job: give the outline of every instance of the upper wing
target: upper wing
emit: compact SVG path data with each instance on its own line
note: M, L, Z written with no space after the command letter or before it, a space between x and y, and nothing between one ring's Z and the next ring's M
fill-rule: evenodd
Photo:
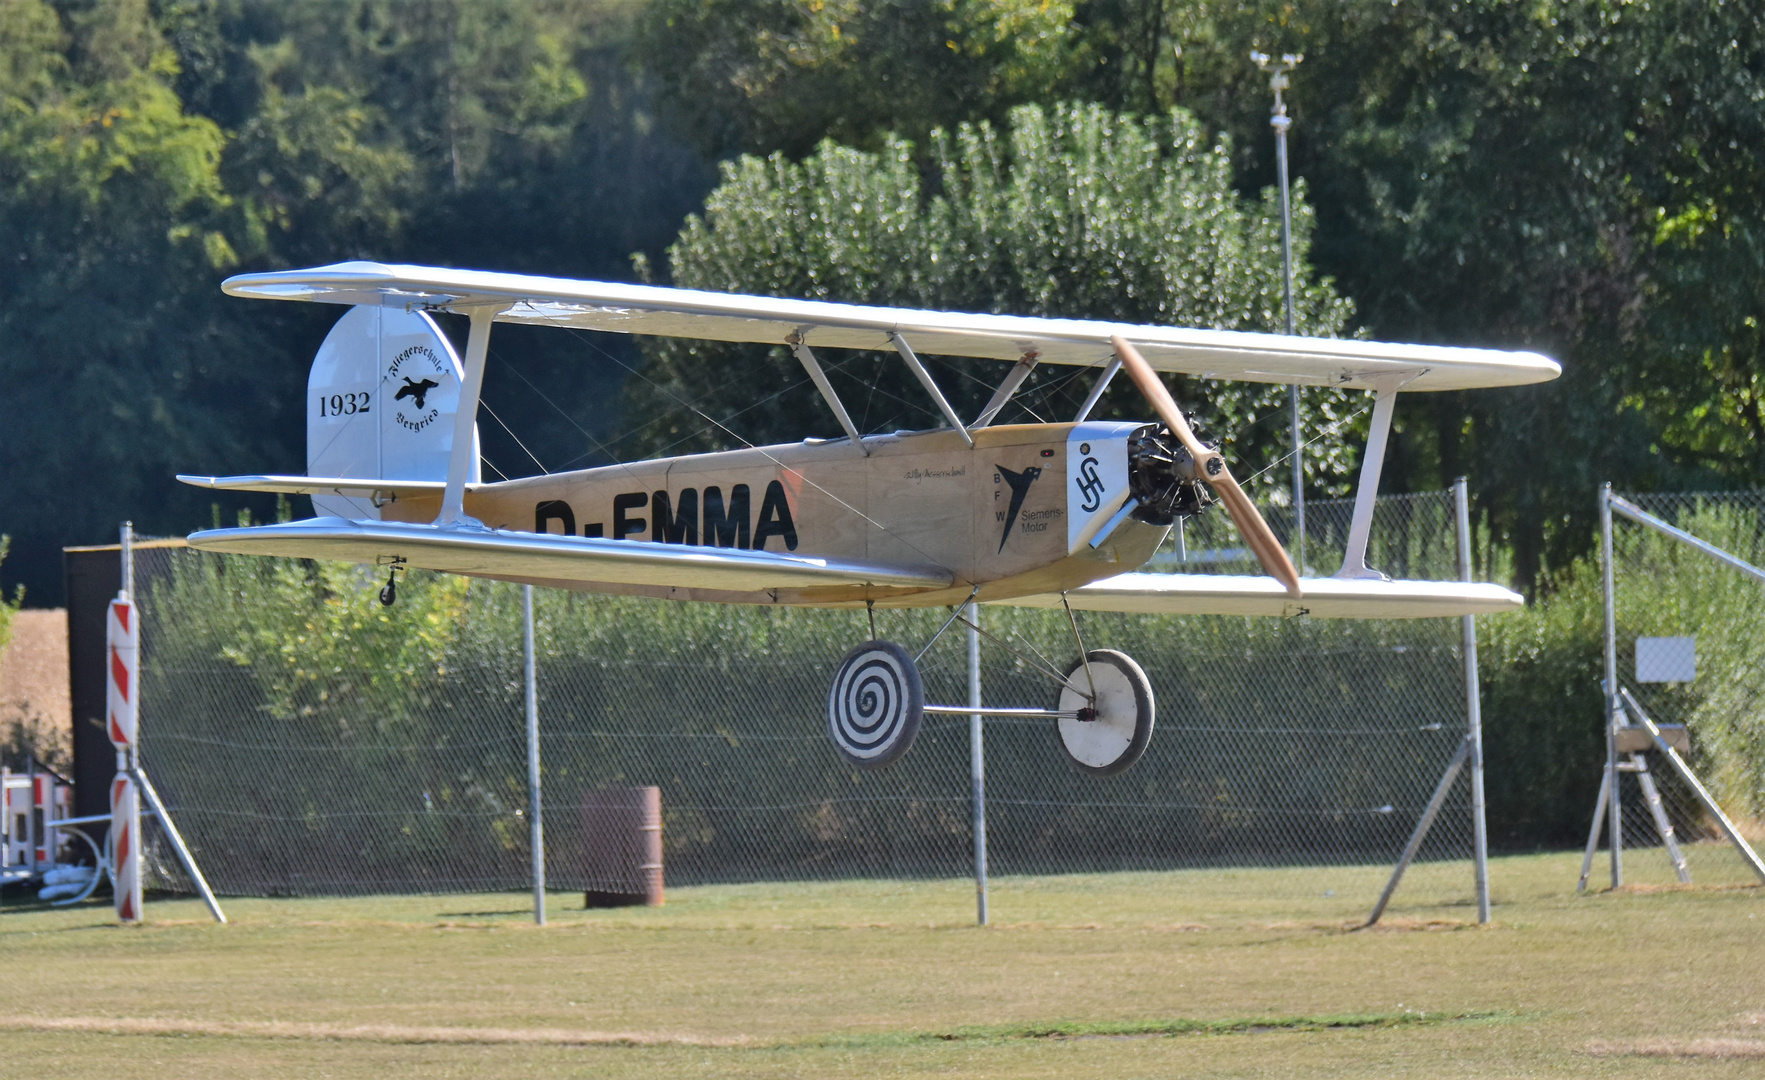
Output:
M1016 361L1032 351L1041 362L1093 366L1109 361L1111 335L1120 335L1136 346L1155 369L1207 378L1372 388L1384 376L1405 376L1405 391L1460 389L1545 382L1561 374L1557 363L1536 353L1149 326L1099 321L926 311L465 270L353 262L317 268L232 276L222 286L230 295L354 304L387 304L443 310L485 305L502 305L499 321L673 337L782 344L798 338L816 347L891 350L890 334L899 334L918 352Z
M398 559L409 566L459 574L629 585L674 586L745 592L784 588L865 585L937 589L949 585L953 576L943 568L906 566L755 551L601 539L393 522L357 521L326 517L254 527L201 531L188 536L188 546L198 550L386 564Z
M1277 580L1260 576L1128 573L1096 582L1066 593L1067 602L1076 609L1151 614L1292 616L1306 614L1321 618L1390 619L1492 614L1522 609L1525 600L1518 594L1495 584L1405 580L1393 581L1302 578L1303 599L1293 600ZM1062 604L1060 595L1039 595L999 601L1010 606L1057 608Z

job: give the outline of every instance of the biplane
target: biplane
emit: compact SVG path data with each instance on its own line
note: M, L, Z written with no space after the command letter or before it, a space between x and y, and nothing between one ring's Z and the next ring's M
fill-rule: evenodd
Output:
M1495 584L1388 580L1364 560L1396 394L1537 383L1559 375L1557 363L1533 353L879 307L474 271L358 262L229 278L222 288L236 296L348 305L317 353L307 384L308 475L180 476L205 489L311 495L315 518L193 533L196 550L348 561L380 567L389 577L380 599L393 603L398 574L409 567L567 589L703 602L868 610L871 633L837 665L827 700L827 729L838 752L858 767L882 767L910 748L924 713L978 710L926 704L913 650L875 637L875 608L952 607L945 632L970 602L1145 613L1392 618L1492 613L1520 607L1520 596ZM476 419L490 333L497 322L783 346L795 353L845 437L638 461L495 482L480 477ZM1159 373L1370 390L1375 401L1342 569L1330 577L1302 578L1216 448L1200 441ZM1051 708L977 711L1048 717L1077 767L1104 776L1132 766L1151 738L1155 711L1150 682L1129 656L1086 647L1072 618L1076 657L1054 680ZM828 379L817 349L892 352L913 375L944 422L932 430L862 434ZM1268 576L1139 573L1177 523L1219 501ZM1097 370L1078 414L1065 423L994 424L1032 369L1048 363ZM971 420L958 416L919 354L999 360L1003 372L989 403ZM1145 397L1155 420L1119 423L1089 419L1106 386L1123 370ZM430 316L437 311L465 315L469 325L463 359Z

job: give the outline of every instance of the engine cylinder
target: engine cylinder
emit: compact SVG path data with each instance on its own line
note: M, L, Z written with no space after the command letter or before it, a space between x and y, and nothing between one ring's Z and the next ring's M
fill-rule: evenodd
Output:
M1178 518L1194 516L1213 503L1212 494L1198 475L1193 457L1169 430L1153 423L1136 430L1128 441L1130 494L1139 504L1132 516L1138 520L1160 526L1172 525Z

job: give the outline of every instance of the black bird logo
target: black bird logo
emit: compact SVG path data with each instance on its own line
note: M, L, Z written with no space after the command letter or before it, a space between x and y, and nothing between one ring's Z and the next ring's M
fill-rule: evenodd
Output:
M413 382L410 377L404 377L404 385L395 394L395 400L399 400L409 397L413 398L415 407L422 410L425 406L425 400L427 392L438 387L439 383L426 378L418 382Z
M1019 473L996 465L996 470L1004 479L1011 489L1012 493L999 547L1001 553L1018 516L1031 484L1041 476L1043 470L1039 467L1028 467Z

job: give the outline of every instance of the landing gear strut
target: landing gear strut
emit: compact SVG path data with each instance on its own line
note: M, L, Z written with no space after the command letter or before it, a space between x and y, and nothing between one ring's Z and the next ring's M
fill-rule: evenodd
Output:
M398 573L406 568L406 561L403 557L394 556L384 557L378 563L388 567L389 574L387 582L378 593L379 600L383 607L391 607L396 603L397 595L396 582Z

